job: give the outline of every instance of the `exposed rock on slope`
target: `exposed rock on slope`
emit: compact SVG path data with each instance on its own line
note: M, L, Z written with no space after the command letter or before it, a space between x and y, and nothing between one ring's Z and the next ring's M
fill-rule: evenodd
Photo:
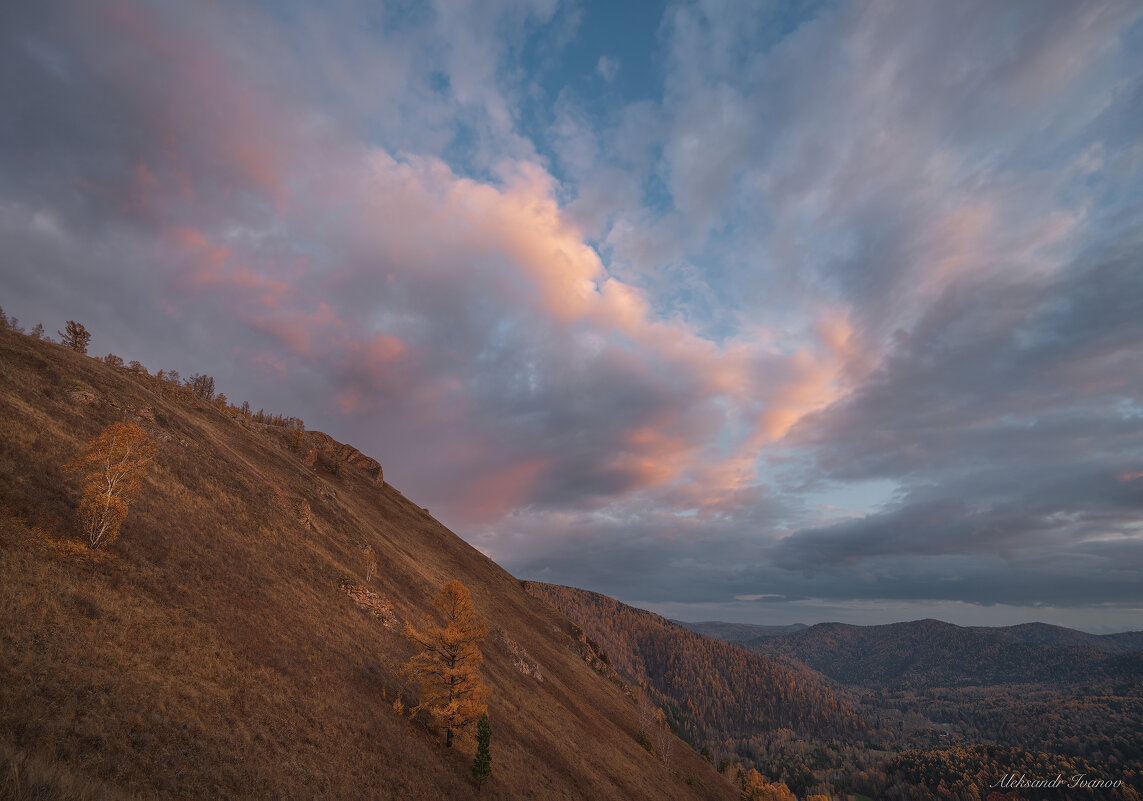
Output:
M343 463L365 474L378 486L384 486L384 477L381 464L374 459L365 455L355 447L344 443L340 443L327 434L319 431L306 431L304 437L306 445L309 449L308 458L310 465L316 468L321 467L332 473L338 473Z

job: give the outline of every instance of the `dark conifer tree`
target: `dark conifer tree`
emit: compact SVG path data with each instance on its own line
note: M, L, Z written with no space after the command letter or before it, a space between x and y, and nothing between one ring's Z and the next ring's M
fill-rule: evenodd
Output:
M478 788L482 786L491 774L490 740L491 734L488 716L486 711L478 721L477 732L477 748L472 767L473 777Z

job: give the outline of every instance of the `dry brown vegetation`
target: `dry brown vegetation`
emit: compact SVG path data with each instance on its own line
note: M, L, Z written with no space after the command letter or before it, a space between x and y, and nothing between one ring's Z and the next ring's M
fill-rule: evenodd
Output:
M440 621L427 616L424 625L420 630L407 621L404 636L421 649L406 665L407 674L419 684L420 702L413 712L426 711L445 732L445 746L451 747L454 733L464 733L486 715L488 690L481 680L480 669L483 659L480 647L488 633L487 624L478 618L469 592L462 582L454 579L446 584L432 605Z
M79 510L79 518L92 546L109 545L117 538L122 522L129 510L129 504L141 490L143 473L154 459L155 448L145 431L136 423L112 423L104 432L86 444L74 460L65 465L65 471L79 477L83 485Z
M734 798L738 790L679 742L669 770L639 745L636 706L620 684L597 671L572 623L382 480L376 462L341 457L337 471L323 468L332 446L313 459L288 448L286 428L253 424L224 404L194 397L148 375L10 331L0 333L0 797L100 799L140 797L473 798L470 749L445 749L427 721L398 713L419 701L400 669L414 652L395 623L423 617L442 584L460 578L492 629L510 633L512 647L486 647L482 675L490 690L493 778L479 793L485 798ZM85 443L114 422L138 422L158 446L155 461L114 545L92 551L74 520L80 492L61 470ZM518 669L521 653L536 666L536 677Z

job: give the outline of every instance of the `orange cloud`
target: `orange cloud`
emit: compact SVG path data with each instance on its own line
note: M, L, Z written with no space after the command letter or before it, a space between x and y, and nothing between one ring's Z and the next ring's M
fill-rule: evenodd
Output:
M200 174L209 167L211 177L229 191L247 189L264 194L281 211L290 196L282 173L290 158L285 145L287 126L270 86L243 83L250 71L237 68L232 57L210 39L163 17L163 9L123 2L94 5L91 23L106 28L120 46L109 64L116 77L152 99L142 107L149 111L154 142L163 142L161 171L184 196L195 194L188 161L198 158L193 168ZM212 147L208 154L188 152L189 140L180 133L192 130L209 138ZM146 166L151 178L136 184L135 196L125 202L137 202L141 187L153 193L161 184L154 164Z
M291 292L291 287L285 282L264 277L243 264L236 264L233 251L228 246L212 243L200 230L189 227L180 227L167 231L166 240L183 251L187 259L176 280L182 287L201 290L236 291L241 293L245 301L258 304L268 308L277 308Z
M503 182L495 185L457 176L442 161L370 150L307 176L304 195L315 208L348 210L337 218L345 247L379 265L377 276L388 294L419 285L471 288L546 317L596 351L629 346L678 400L651 420L638 421L616 439L618 454L606 466L630 477L634 489L693 484L692 496L702 503L716 503L753 482L755 461L768 444L786 435L805 415L835 401L869 360L843 311L821 315L813 344L789 354L770 345L775 336L763 328L721 345L703 337L684 321L658 319L642 290L609 274L600 257L559 206L554 179L540 166L523 161L505 170ZM457 376L423 377L416 385L392 381L393 366L414 364L405 341L340 318L338 311L322 304L314 308L290 280L243 256L243 245L190 226L171 228L167 240L187 257L177 279L181 287L236 298L236 313L255 329L286 345L295 356L326 365L341 377L332 404L344 414L370 412L382 386L400 386L407 398ZM254 135L266 121L244 107L240 89L214 87L218 74L205 56L194 52L188 82L200 92L223 92L222 111L236 110L232 119L216 121L218 153L245 183L275 197L283 164L274 137ZM467 496L465 504L486 511L531 490L551 459L524 455L519 463L476 481L487 501ZM452 388L447 400L426 396L424 406L439 414L464 414L465 388ZM143 164L137 184L150 193L164 177L162 170ZM723 452L709 441L733 428L736 443ZM368 275L339 276L372 288Z
M633 481L630 489L639 489L669 484L680 478L693 461L695 453L700 449L700 443L686 437L669 433L653 423L629 430L622 440L620 454L611 462L610 467L630 477ZM660 418L659 423L670 423L668 419Z
M760 430L763 435L772 440L782 439L806 414L825 408L843 396L853 384L872 369L876 361L874 354L863 348L846 314L836 309L821 313L815 328L816 344L800 349L784 361L789 374L771 390L766 409L762 412Z
M536 457L504 468L496 469L475 477L472 481L466 482L464 491L457 506L463 510L466 519L475 522L485 522L498 518L509 510L522 504L529 498L535 486L552 464L551 457Z

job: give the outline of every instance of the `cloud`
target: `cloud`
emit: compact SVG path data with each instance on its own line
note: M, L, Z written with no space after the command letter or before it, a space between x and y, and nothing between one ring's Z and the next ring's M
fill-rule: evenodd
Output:
M370 4L142 4L116 4L20 5L1 11L0 90L14 123L0 127L0 231L9 257L0 274L6 307L26 321L82 319L104 346L155 366L212 372L228 396L299 416L378 457L394 482L512 570L658 603L755 603L796 611L802 598L1071 605L1139 603L1139 447L1143 432L1138 266L1143 70L1135 4L1016 4L998 26L992 4L850 4L798 16L744 6L671 5L657 30L660 52L581 57L576 15L547 1L381 12L363 26ZM821 489L874 480L899 488L886 504L860 517L815 505ZM661 82L630 102L620 92L641 62L662 65ZM607 89L593 97L574 83L593 61Z
M601 56L598 61L596 67L597 72L608 84L614 81L620 69L620 61L616 58L605 56Z
M362 445L409 454L395 473L444 497L433 505L463 521L483 521L522 504L563 505L677 486L690 504L714 504L751 480L750 454L823 399L802 386L823 381L814 344L788 355L774 351L753 355L745 339L723 347L699 335L687 322L657 315L644 290L609 273L599 256L558 204L553 176L531 159L500 158L495 181L466 178L441 159L361 145L312 108L306 125L295 122L310 98L239 57L236 40L208 36L226 17L124 4L90 20L91 30L69 31L96 69L82 71L110 103L135 109L150 133L141 140L108 138L99 152L75 165L80 181L90 181L105 159L130 166L106 186L125 200L114 207L93 206L60 222L68 230L90 225L96 241L129 218L132 241L150 241L163 254L151 268L159 282L150 301L199 329L204 345L228 345L234 355L268 369L262 380L295 384L304 404L321 414L343 415L351 428L384 414ZM124 58L110 58L88 41L104 34L125 39ZM261 52L283 59L290 36L274 37L272 27L258 39ZM747 446L711 445L726 428L726 409ZM146 76L132 65L163 53L162 67ZM729 464L736 483L725 486ZM195 109L208 98L208 115Z

